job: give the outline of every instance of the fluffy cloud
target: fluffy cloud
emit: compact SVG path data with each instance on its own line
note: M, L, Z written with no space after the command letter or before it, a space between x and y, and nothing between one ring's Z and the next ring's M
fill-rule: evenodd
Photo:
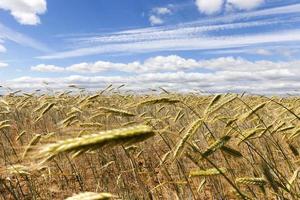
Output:
M166 7L155 7L157 8L153 8L150 13L152 13L149 16L149 21L152 26L156 25L160 25L164 23L163 16L172 14L172 10L170 8Z
M39 15L43 14L45 13L47 9L46 0L1 0L0 3L0 8L6 10L10 11L11 14L19 23L29 25L35 25L40 23L40 20Z
M200 65L196 60L183 58L179 56L173 55L169 55L171 56L159 56L151 58L148 59L143 62L145 63L134 62L136 63L135 68L139 73L154 72L169 71L173 71L188 70L194 68L200 67ZM131 68L135 64L131 63L130 64Z
M99 62L91 63L83 63L75 64L65 68L66 71L76 72L83 73L95 73L104 71L115 70L121 71L123 70L127 70L131 67L130 66L125 64L120 63L116 63L101 61L97 61Z
M214 14L220 11L221 10L224 3L224 0L196 0L196 4L200 12L207 14Z
M40 65L32 66L31 69L32 71L45 72L60 72L64 71L64 68L63 68L56 66L52 65L38 64Z
M150 58L141 63L141 62L137 61L129 63L115 63L103 61L99 61L92 63L80 63L69 66L64 68L58 66L41 64L36 66L32 66L31 69L32 71L47 72L60 72L65 71L65 72L88 73L96 73L106 71L118 71L134 73L144 73L166 71L171 71L186 70L199 67L200 63L193 59L187 59L174 55L168 56L159 56Z
M300 60L292 61L278 62L266 60L251 61L243 58L227 57L222 57L211 59L201 60L189 59L174 55L169 56L159 56L147 59L142 62L137 61L129 63L117 63L101 61L93 63L81 63L65 67L55 67L51 66L46 70L45 66L41 65L44 71L49 71L54 69L58 72L64 72L69 73L73 72L86 74L85 76L73 75L54 78L43 78L23 77L6 82L6 85L15 88L36 88L43 87L43 81L50 82L49 86L57 89L66 88L68 85L73 84L90 89L100 88L111 83L116 85L121 84L126 84L128 89L133 90L147 90L147 88L155 88L162 87L168 90L180 92L186 92L202 90L212 92L246 92L266 94L278 94L295 93L299 94L298 88L300 87L300 70L298 67L300 64ZM119 77L119 75L91 75L91 73L105 72L130 72ZM38 68L31 68L34 70Z
M153 12L158 15L163 15L172 14L172 12L169 8L165 7L158 7L156 8L155 9L154 7Z
M9 66L7 65L9 64L5 63L0 62L0 68L3 68Z
M185 71L205 70L209 70L217 72L221 71L222 72L245 72L250 73L257 72L267 72L270 70L287 70L292 73L296 73L300 72L297 67L300 65L300 61L280 62L275 62L266 60L252 61L247 60L242 58L226 57L221 57L212 59L204 60L198 60L185 58L175 55L171 55L169 56L158 56L146 59L144 62L136 61L128 63L116 63L104 61L99 61L92 63L81 63L75 64L65 67L60 67L58 66L41 64L36 66L32 66L31 69L33 71L46 72L62 72L89 73L110 72L114 71L123 72L127 72L137 74L160 73L164 72Z
M234 7L239 9L242 10L250 10L255 8L259 6L264 3L264 0L227 0L227 4L234 6Z
M259 6L264 3L265 0L209 0L211 1L205 0L196 0L196 4L200 12L204 13L208 15L214 14L219 12L223 9L221 8L226 8L244 10L250 10L255 8Z
M22 77L5 82L2 85L17 89L31 90L36 89L41 89L45 86L44 82L49 83L46 88L65 89L70 85L74 84L91 90L102 88L109 84L119 85L122 84L126 84L126 89L137 91L144 91L150 88L156 89L161 86L168 90L179 92L204 91L215 93L224 92L244 92L266 94L275 94L300 93L300 91L297 91L300 86L299 77L299 73L297 74L289 73L288 70L278 69L270 69L266 71L254 72L249 72L237 71L233 72L227 71L220 71L208 73L194 72L185 72L181 71L177 72L157 73L150 73L137 75L123 76L80 76L76 75L61 77L44 78L30 77Z
M164 23L163 18L162 20L159 16L151 15L150 14L149 20L152 26L153 25L160 25Z
M6 48L2 45L0 43L0 53L6 52Z

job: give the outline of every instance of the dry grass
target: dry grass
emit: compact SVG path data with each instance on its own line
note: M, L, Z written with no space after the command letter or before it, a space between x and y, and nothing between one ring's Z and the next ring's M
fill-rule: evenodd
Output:
M300 100L295 97L271 97L228 94L204 96L193 94L173 94L167 91L158 95L137 95L114 93L111 85L101 92L89 95L83 91L73 96L68 92L56 94L28 94L18 95L14 93L0 98L0 199L11 199L122 199L296 199L300 198L300 188L298 176L300 168L299 146L300 124Z

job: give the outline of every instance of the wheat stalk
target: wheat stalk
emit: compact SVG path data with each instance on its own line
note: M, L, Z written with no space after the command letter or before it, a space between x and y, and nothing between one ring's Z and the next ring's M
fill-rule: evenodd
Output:
M107 199L115 198L116 196L109 193L101 193L89 192L85 192L83 193L82 193L74 195L71 197L66 198L65 200L109 200Z
M192 170L189 175L190 177L205 176L211 176L220 175L222 171L223 174L227 172L227 169L225 168L219 168L219 170L215 168L211 168L209 169L202 170L196 169L198 170Z

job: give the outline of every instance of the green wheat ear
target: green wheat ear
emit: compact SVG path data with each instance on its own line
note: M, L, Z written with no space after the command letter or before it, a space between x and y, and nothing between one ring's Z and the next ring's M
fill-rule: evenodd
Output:
M236 179L236 183L240 184L253 185L263 186L264 185L267 183L265 179L264 178L248 177L241 177L243 178L238 178Z

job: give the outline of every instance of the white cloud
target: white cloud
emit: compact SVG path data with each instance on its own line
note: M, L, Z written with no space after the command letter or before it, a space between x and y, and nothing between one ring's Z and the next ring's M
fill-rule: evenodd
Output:
M116 63L100 61L93 63L83 63L59 69L55 67L49 67L58 71L75 72L88 72L88 70L94 70L94 72L111 71L115 70L132 72L121 76L117 75L87 76L72 75L68 76L57 76L49 78L29 77L22 77L7 81L1 84L12 88L29 90L38 89L43 88L45 81L49 83L48 87L56 89L60 89L67 88L68 85L73 84L90 89L98 89L112 83L113 85L126 84L126 88L135 91L144 91L150 88L157 88L160 86L168 90L180 92L187 92L201 90L212 92L245 92L267 94L284 94L289 93L300 94L298 90L300 87L300 70L298 66L300 65L300 60L293 61L279 62L264 60L252 61L241 58L227 57L222 57L206 60L201 60L189 59L173 55L171 56L159 56L147 59L143 62L121 63Z
M265 49L257 49L254 53L259 55L268 56L273 55L273 52L271 50Z
M8 10L11 14L19 23L29 25L35 25L40 23L40 20L39 15L43 14L46 12L47 8L46 0L1 0L0 3L0 9Z
M149 20L152 26L153 25L160 25L164 23L163 18L162 20L159 16L151 15L150 14Z
M202 24L198 22L191 23L187 24L182 24L182 26L168 27L157 27L138 29L131 30L113 33L109 35L101 36L82 37L69 40L75 43L87 44L102 43L119 43L132 42L156 40L169 39L192 38L202 36L208 32L213 31L229 30L256 27L262 26L273 25L282 23L286 23L286 21L275 20L271 21L267 20L262 20L260 21L256 21L236 23L215 24L211 25L207 24Z
M77 35L67 36L66 39L72 47L65 51L63 50L50 54L38 57L44 59L58 59L99 54L136 53L140 53L160 51L175 51L198 50L209 51L228 48L251 49L264 47L277 45L285 46L287 42L292 42L299 45L299 37L300 29L294 26L285 32L281 30L286 29L286 24L294 23L299 23L300 19L300 4L289 5L269 8L265 8L255 11L248 11L213 17L204 17L199 20L175 25L152 27L137 29L132 29L104 34L95 34L87 36ZM222 30L229 30L234 33L234 36L229 36L227 31ZM258 27L264 27L264 29L258 29ZM275 39L278 35L279 40ZM253 31L256 26L257 30ZM248 53L253 54L253 52Z
M287 70L290 74L295 73L299 73L300 71L297 66L299 66L300 62L300 61L279 62L269 61L268 60L250 61L242 58L226 57L221 57L217 58L208 60L202 60L198 61L199 65L202 67L222 72L237 72L258 73L262 73L262 77L264 73L265 72L269 72L273 70L275 71L279 71L281 70L285 71Z
M199 67L200 63L193 59L187 59L180 57L176 55L172 55L168 56L160 56L154 57L147 59L142 63L138 61L127 63L115 63L104 61L99 61L92 63L85 63L87 62L75 64L64 68L62 67L51 65L40 64L36 66L32 66L31 69L32 71L47 72L65 72L88 73L97 73L107 71L118 71L134 73L147 73L154 72L186 70Z
M195 1L197 8L198 6L199 11L205 14L209 15L218 13L222 11L224 7L225 8L230 9L235 8L241 10L250 10L256 8L265 2L263 1L265 0L197 0Z
M172 14L172 12L169 8L165 7L158 7L156 8L155 9L154 7L153 12L158 15L163 15Z
M295 56L300 53L300 46L296 44L295 46L291 45L288 46L283 44L281 45L263 46L259 47L247 48L227 49L219 50L212 50L205 52L207 53L215 55L235 55L240 55L244 54L253 55L257 55L266 57L267 56L275 56L284 57L290 59L294 59Z
M158 56L146 59L144 62L137 61L128 63L116 63L104 61L99 61L92 63L80 63L65 67L50 66L41 64L31 68L33 71L56 72L62 72L89 73L89 74L103 72L110 72L114 71L121 72L128 72L131 74L137 74L145 76L153 74L162 74L169 75L175 72L179 71L187 73L188 72L198 72L204 71L211 72L207 74L203 72L203 74L208 75L211 73L219 76L227 76L223 79L230 79L231 74L244 78L249 79L253 79L254 75L259 75L256 77L277 76L286 76L291 77L295 74L300 74L300 70L296 67L300 65L300 61L280 62L276 62L265 60L251 61L238 57L239 58L231 57L222 57L206 60L198 60L185 58L175 55L171 55L169 56ZM126 74L122 77L126 78Z
M31 69L32 71L45 72L60 72L64 71L64 68L63 68L56 66L52 65L38 64L40 65L32 66Z
M224 0L196 0L196 2L195 2L200 12L207 14L214 14L220 12L223 6L224 2Z
M4 25L0 23L0 39L7 40L17 43L21 45L30 47L44 52L50 52L51 50L45 45L39 42L34 39L23 34L15 31ZM1 48L1 43L0 45L0 50ZM1 0L0 1L1 3Z
M239 9L242 10L250 10L255 8L259 6L264 3L264 0L227 0L227 4L234 6L234 7Z
M114 63L102 61L97 61L99 62L91 63L83 63L75 64L65 68L67 71L83 73L95 73L105 71L114 70L118 70L120 71L125 70L129 67L125 64L119 63Z
M8 66L8 65L9 64L5 63L0 62L0 68L4 68Z
M141 72L148 72L171 71L175 71L187 69L194 68L198 67L199 65L196 60L192 59L186 59L175 55L172 55L168 56L159 56L147 59L148 60L145 60L143 64L141 64L138 70Z
M300 87L299 76L299 72L296 74L290 72L286 69L270 69L264 71L254 72L232 71L220 71L208 73L194 72L186 72L180 71L176 72L156 73L150 73L137 75L123 76L82 76L74 75L62 77L43 78L31 77L22 77L7 81L3 85L17 89L21 89L30 90L43 88L45 81L49 83L48 88L61 89L67 88L68 85L73 84L90 89L97 89L102 88L109 84L119 85L120 84L126 84L126 88L136 91L140 90L144 91L151 87L155 89L161 86L168 90L179 92L185 92L198 90L213 92L245 92L267 94L280 94L293 93Z
M120 53L135 53L154 52L159 51L198 50L208 50L229 48L248 47L256 45L266 45L274 43L295 42L300 42L300 29L288 31L269 32L264 34L256 34L241 36L237 35L233 37L231 36L210 37L206 36L176 38L155 40L151 39L143 41L126 43L109 44L105 44L97 46L83 48L62 52L52 54L39 57L41 59L58 59L82 56L92 55L97 54Z
M2 45L1 44L0 42L0 53L2 53L6 52L6 48Z
M156 25L160 25L164 23L165 21L163 20L163 16L172 14L172 10L170 8L166 7L157 7L153 8L150 12L149 17L149 21L152 26Z

